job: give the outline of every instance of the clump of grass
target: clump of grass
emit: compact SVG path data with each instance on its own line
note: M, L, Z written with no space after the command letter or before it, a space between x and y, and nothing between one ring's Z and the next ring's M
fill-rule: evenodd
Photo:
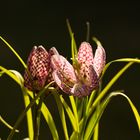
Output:
M57 129L54 119L52 115L47 107L44 102L43 95L47 92L51 92L54 97L54 102L56 102L58 109L65 139L66 140L92 140L90 139L98 140L99 134L99 125L102 115L108 104L113 97L120 96L124 97L128 102L134 115L140 132L140 116L136 108L133 103L128 96L127 96L121 91L113 91L110 93L108 93L109 90L114 84L125 72L129 68L135 63L140 64L140 59L136 58L121 58L107 63L104 68L101 77L100 82L106 73L108 68L113 63L120 63L124 62L127 63L123 68L118 71L106 85L106 86L102 88L102 82L99 83L99 88L95 89L91 92L90 96L86 96L82 98L80 98L73 96L68 96L69 101L64 98L62 94L58 94L58 90L53 86L54 82L53 81L46 85L35 95L33 91L28 90L24 85L24 79L22 75L18 71L14 70L9 70L0 65L0 76L7 74L11 78L21 87L21 91L23 94L24 102L25 106L25 110L22 110L18 118L13 127L8 124L1 116L0 121L9 128L12 130L6 140L12 139L15 132L19 132L18 127L23 120L25 116L27 117L28 135L30 140L37 140L39 136L40 118L41 113L46 121L46 125L48 125L51 133L54 140L58 140L61 139ZM76 58L78 53L75 38L74 40L74 35L70 26L69 22L67 21L68 28L71 39L71 50L73 65L77 62ZM0 36L0 38L14 54L18 59L25 69L27 70L27 66L20 56L6 40ZM36 127L34 127L35 123L33 119L34 115L33 110L33 106L39 106L38 110L39 114L37 117L37 122ZM67 128L68 123L71 123L72 128L72 132L70 135L68 127ZM95 41L97 45L101 43L93 36L93 41ZM67 115L70 120L66 121L66 115ZM89 25L88 27L87 35L89 34ZM36 132L39 134L35 135L35 133ZM87 36L88 40L89 37Z

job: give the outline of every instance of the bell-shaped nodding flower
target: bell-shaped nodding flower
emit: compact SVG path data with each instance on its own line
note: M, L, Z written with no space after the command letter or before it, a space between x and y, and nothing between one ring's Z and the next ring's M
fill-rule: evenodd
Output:
M51 65L53 69L53 71L52 75L56 83L60 88L62 90L66 93L74 96L81 97L89 95L94 89L98 87L101 73L105 65L106 57L105 51L103 47L100 45L98 45L96 50L95 52L95 56L93 56L93 53L92 48L90 44L86 42L82 42L84 43L81 43L78 53L77 60L77 64L73 66L62 56L57 53L51 57Z
M48 52L47 52L43 46L34 46L34 47L31 52L28 58L27 63L27 70L25 70L24 79L25 83L24 81L25 88L26 87L30 90L37 92L43 88L48 80L46 79L49 77L50 67L50 56Z

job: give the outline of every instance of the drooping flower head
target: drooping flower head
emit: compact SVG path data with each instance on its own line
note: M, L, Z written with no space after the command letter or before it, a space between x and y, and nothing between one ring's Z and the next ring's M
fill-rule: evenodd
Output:
M93 56L93 53L92 48L90 44L86 42L82 42L84 43L81 43L78 53L77 59L78 65L73 67L64 57L58 54L52 56L51 59L51 64L53 68L53 76L54 80L57 84L65 93L75 96L81 97L89 95L96 87L98 87L99 82L101 73L104 67L105 63L106 55L104 50L102 46L100 45L99 44L95 52L95 56Z
M50 68L50 56L46 50L43 46L34 46L28 58L27 63L27 70L25 71L24 78L25 82L24 83L25 87L26 87L30 90L34 91L38 91L42 89L45 85L49 74Z

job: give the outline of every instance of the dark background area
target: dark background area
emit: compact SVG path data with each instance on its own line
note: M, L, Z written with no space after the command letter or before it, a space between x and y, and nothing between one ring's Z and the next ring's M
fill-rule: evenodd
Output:
M70 39L66 24L66 20L68 17L75 35L75 37L78 47L81 42L85 40L86 36L86 22L89 21L91 25L91 38L93 34L102 42L107 54L107 62L108 62L114 59L125 57L140 57L140 4L137 2L124 2L114 1L110 2L88 1L60 1L34 0L6 1L0 1L0 35L6 39L15 49L25 61L26 61L30 51L34 45L43 45L47 50L54 45L60 53L69 58L70 56ZM100 133L99 140L139 140L139 133L135 119L127 102L121 97L115 97L110 103L103 115L100 124ZM20 89L15 82L5 75L0 80L0 113L10 124L14 124L17 118L23 109L24 107L22 94ZM125 94L129 96L140 113L140 89L139 91L140 83L140 65L134 64L115 84L110 91L121 89L125 90ZM2 41L0 41L0 64L8 69L14 69L24 74L24 69L20 63ZM55 117L58 128L61 126L60 119L52 96L50 96L46 99L46 103ZM111 66L104 78L104 84L106 84L111 78L123 65L116 63ZM41 133L40 140L48 139L52 140L49 129L44 120L41 123ZM14 139L19 140L27 136L26 120L20 125L21 134L15 134ZM0 137L5 140L10 131L4 125L0 123ZM93 44L92 40L89 41ZM95 49L94 45L92 49ZM62 133L60 128L59 131Z

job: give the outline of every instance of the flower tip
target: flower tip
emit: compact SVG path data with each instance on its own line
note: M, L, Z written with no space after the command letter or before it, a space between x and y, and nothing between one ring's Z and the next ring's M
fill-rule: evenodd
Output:
M59 55L59 54L56 48L54 47L53 47L49 50L49 54L52 56L53 55Z

